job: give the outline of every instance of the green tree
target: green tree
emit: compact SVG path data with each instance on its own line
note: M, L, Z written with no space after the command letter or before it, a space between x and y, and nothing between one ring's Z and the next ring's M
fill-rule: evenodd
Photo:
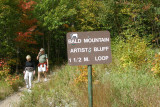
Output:
M18 23L19 25L18 20L20 19L18 11L18 6L17 8L19 0L0 0L0 56L3 57L11 57L15 55L15 50L16 52L15 48L14 39L16 36L17 28Z

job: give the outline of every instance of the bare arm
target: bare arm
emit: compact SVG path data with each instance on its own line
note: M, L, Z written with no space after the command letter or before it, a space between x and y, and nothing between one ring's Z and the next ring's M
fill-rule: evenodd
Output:
M25 74L26 62L25 64L23 74Z
M39 52L37 58L38 61L39 59L39 55L40 57L41 52Z
M39 60L39 54L37 57L37 60Z
M47 69L49 67L48 58L46 59L47 65Z

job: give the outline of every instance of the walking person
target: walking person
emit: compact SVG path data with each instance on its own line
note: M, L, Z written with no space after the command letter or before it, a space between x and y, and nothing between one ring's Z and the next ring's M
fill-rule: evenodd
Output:
M40 76L42 72L43 72L45 79L44 77L44 81L47 81L47 74L46 73L49 66L48 63L48 58L46 53L45 55L45 50L42 48L41 48L39 53L37 57L37 60L39 60L38 69L38 82L40 82Z
M25 76L24 74L24 78L26 85L26 89L27 87L28 91L31 91L33 76L34 74L35 76L35 68L36 70L35 64L32 60L31 62L31 57L32 56L28 55L26 57L27 62L26 60L24 72Z

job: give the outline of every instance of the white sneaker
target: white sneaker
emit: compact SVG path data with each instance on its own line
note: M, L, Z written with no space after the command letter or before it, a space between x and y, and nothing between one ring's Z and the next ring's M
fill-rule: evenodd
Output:
M36 83L39 83L40 81L41 80L37 80Z
M32 92L31 89L28 89L28 92L31 93Z
M47 78L45 78L44 80L46 83L47 79Z

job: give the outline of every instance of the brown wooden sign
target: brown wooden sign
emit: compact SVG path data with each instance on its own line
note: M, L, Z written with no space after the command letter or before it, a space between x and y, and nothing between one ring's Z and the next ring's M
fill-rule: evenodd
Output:
M67 45L68 61L69 65L86 65L99 64L103 64L110 63L112 61L111 52L111 45L110 35L109 31L91 31L89 32L71 32L67 33Z

